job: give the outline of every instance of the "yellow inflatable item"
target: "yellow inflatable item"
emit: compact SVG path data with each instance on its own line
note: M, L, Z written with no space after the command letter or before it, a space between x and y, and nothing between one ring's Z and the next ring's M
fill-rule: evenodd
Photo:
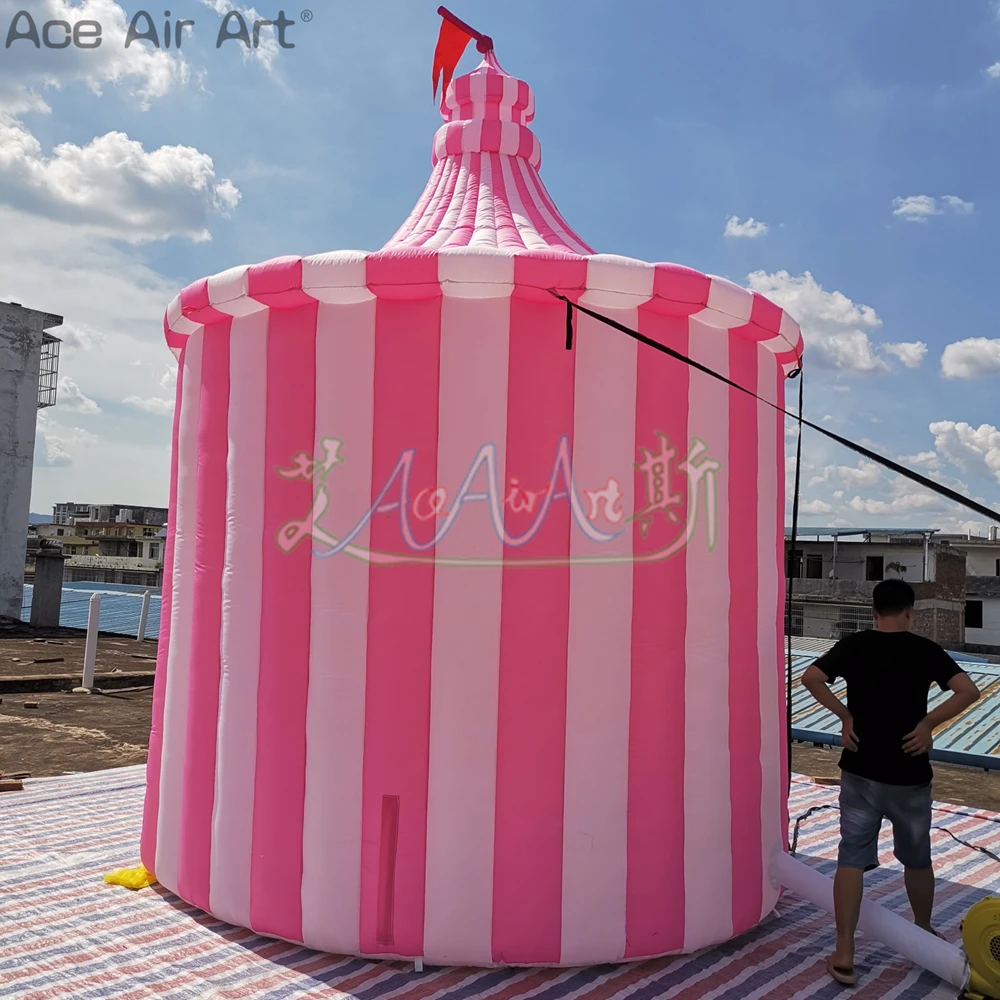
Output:
M963 942L971 970L970 981L964 996L971 1000L1000 997L1000 898L988 897L981 900L970 909L962 924Z
M106 883L123 886L129 889L136 890L156 884L158 879L142 865L138 867L133 869L120 869L107 874L103 877Z

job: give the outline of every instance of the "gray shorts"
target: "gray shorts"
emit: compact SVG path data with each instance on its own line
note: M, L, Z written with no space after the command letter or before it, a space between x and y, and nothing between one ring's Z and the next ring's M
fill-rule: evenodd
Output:
M858 868L867 871L878 867L878 839L883 818L892 823L895 858L906 868L925 869L932 867L930 837L932 800L931 784L916 786L897 786L874 781L841 771L840 816L841 838L838 859L839 867Z

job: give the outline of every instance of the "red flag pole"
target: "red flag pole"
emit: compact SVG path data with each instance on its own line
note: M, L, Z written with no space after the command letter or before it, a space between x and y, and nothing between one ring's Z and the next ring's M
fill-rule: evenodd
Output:
M435 52L432 71L433 91L436 96L439 79L442 85L442 100L460 60L470 40L476 39L478 51L485 54L493 50L493 40L468 25L442 6L438 8L438 13L443 18Z
M477 41L477 50L484 54L493 49L493 43L491 38L477 31L465 22L460 19L446 8L441 5L436 12L443 18Z

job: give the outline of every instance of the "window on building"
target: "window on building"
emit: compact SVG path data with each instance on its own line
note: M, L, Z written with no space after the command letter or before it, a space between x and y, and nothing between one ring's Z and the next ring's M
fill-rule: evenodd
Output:
M880 556L868 556L866 559L866 581L870 581L878 582L884 580L884 557Z
M967 600L965 608L965 627L968 629L979 629L983 628L983 600Z
M999 557L996 561L996 568L995 566L996 572L996 576L1000 577L1000 559Z
M127 553L128 557L138 557L140 554L140 547L138 542L134 541L129 541L127 548Z
M63 536L64 534L64 529L62 528L58 528L57 531L57 536Z
M150 545L149 552L149 559L155 560L159 558L159 543L154 543Z
M803 554L800 549L789 553L786 569L787 576L792 579L800 579L802 572Z
M808 554L806 557L806 579L823 579L823 558L822 554Z

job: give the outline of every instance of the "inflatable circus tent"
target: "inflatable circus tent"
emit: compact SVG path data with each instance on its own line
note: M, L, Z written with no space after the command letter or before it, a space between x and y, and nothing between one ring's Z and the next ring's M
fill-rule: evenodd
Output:
M167 309L166 337L180 364L174 430L170 528L142 846L143 862L169 890L223 920L329 952L419 959L436 964L589 965L699 949L741 933L769 914L779 894L768 859L784 846L782 627L783 423L774 409L579 312L568 342L565 297L706 365L780 407L803 346L796 323L759 294L685 267L596 253L562 216L540 178L532 89L503 70L488 45L481 66L447 85L428 186L399 232L378 252L341 251L236 268L189 285Z

